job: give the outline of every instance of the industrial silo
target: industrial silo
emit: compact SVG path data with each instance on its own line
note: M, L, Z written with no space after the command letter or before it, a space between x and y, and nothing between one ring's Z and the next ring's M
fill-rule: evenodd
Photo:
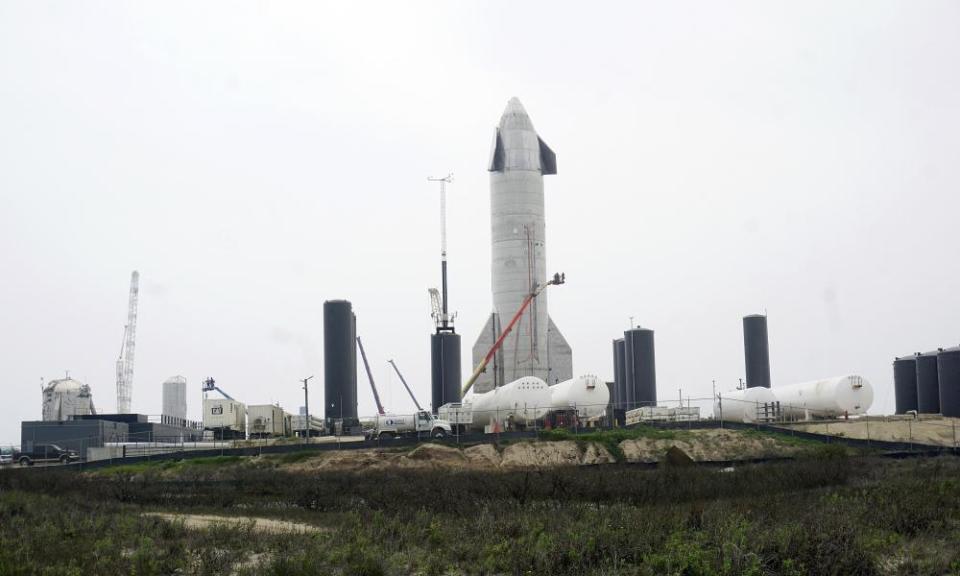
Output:
M635 328L624 332L624 357L626 388L627 410L643 406L653 406L657 403L654 337L654 330L639 328Z
M613 355L614 385L612 389L612 403L615 409L623 409L626 404L626 379L624 349L625 351L624 338L613 339Z
M943 416L960 418L960 347L952 347L939 352L937 356L940 402L940 410Z
M434 415L443 404L461 401L461 338L459 334L447 331L442 331L431 335L431 376L432 408Z
M356 320L351 303L345 300L333 300L324 302L324 407L325 425L328 430L333 430L337 421L342 420L344 427L356 425L357 419L357 407Z
M768 338L767 319L765 315L754 314L743 317L743 328L746 376L746 384L748 388L757 387L771 388L771 383Z
M185 420L187 416L187 380L182 376L172 376L162 383L162 414L164 417Z
M910 411L918 411L916 358L912 356L903 357L895 358L893 365L895 394L896 414L904 414Z
M929 352L916 355L916 372L918 412L925 414L936 414L940 412L939 387L937 368L937 352Z

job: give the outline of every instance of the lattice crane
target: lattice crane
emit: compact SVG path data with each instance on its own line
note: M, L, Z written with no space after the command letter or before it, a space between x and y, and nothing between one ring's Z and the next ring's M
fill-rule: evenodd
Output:
M119 356L116 365L117 387L117 413L126 414L131 412L135 349L135 341L137 318L139 286L139 274L136 270L131 273L131 280L128 305L128 313L127 322L124 329L124 336Z

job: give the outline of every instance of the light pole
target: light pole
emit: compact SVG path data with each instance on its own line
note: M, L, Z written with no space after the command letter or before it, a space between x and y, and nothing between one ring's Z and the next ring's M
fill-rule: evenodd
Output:
M309 442L310 426L310 417L308 395L308 381L314 377L312 375L302 380L305 400L304 431L305 442Z

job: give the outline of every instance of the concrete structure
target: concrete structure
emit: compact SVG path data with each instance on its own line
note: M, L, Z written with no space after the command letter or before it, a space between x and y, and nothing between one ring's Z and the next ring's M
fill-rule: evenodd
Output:
M187 414L187 380L182 376L174 376L167 379L162 386L162 415L182 420L186 420Z
M502 326L506 326L519 309L524 298L547 279L543 176L556 174L556 155L537 134L529 117L518 99L512 98L507 105L495 134L488 169L491 174L492 279L493 311L473 348L473 366L478 365L493 345ZM482 393L525 376L533 376L552 384L572 378L572 350L548 315L548 298L545 291L531 305L493 360L493 366L480 376L474 386L475 392Z
M97 413L93 404L90 386L68 377L63 379L50 381L42 390L42 421L62 421L76 416L87 415Z

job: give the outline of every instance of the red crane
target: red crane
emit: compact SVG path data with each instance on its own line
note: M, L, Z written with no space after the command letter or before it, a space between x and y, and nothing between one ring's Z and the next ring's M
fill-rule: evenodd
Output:
M520 318L533 300L544 290L551 285L559 285L565 283L565 274L556 273L552 279L541 286L535 288L533 292L526 296L519 309L506 327L463 387L461 396L465 396L477 379L481 373L485 371L486 367Z

